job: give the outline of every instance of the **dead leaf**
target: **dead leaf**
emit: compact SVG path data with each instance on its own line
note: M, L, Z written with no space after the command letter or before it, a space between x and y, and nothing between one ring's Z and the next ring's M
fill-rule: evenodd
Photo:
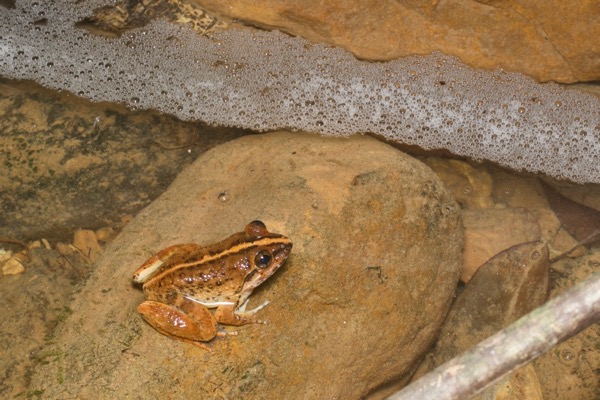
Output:
M541 180L541 183L551 208L561 223L562 227L580 243L577 245L590 244L600 240L600 212L597 210L572 200L564 196L548 184Z

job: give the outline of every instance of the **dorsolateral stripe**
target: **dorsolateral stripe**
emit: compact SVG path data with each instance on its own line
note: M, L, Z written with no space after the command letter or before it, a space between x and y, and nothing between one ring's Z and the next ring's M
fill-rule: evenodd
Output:
M276 244L291 244L291 240L284 237L277 237L275 238L261 238L256 240L243 242L232 246L220 252L213 254L207 254L200 259L192 262L179 264L179 265L170 267L165 271L153 277L144 284L149 285L154 281L161 279L166 275L183 268L187 268L209 263L231 255L234 255L246 251L251 248L271 245Z

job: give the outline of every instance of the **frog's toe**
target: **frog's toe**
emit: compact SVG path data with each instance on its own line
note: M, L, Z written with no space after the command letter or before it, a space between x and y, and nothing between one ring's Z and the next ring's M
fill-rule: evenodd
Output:
M239 332L235 331L227 331L223 329L220 329L216 334L216 336L222 337L225 336L237 336Z
M259 311L261 310L269 304L269 301L267 300L262 303L256 307L250 310L246 311L246 308L248 301L247 299L238 309L240 315L241 314L251 316L255 314Z

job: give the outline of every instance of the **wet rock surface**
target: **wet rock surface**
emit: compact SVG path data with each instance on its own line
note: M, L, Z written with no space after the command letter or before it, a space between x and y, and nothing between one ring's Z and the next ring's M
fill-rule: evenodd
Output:
M39 364L60 365L52 379L64 383L64 362L64 352L58 352L55 343L56 337L64 328L54 331L73 312L71 292L80 287L81 282L91 269L89 256L97 245L92 241L85 241L76 246L60 243L43 244L29 243L31 259L24 259L25 270L23 274L0 278L0 291L4 308L1 330L4 334L0 354L3 376L0 394L5 397L24 396L44 396L38 385L29 385L34 365ZM555 257L573 246L576 241L562 228L560 222L549 207L538 178L517 175L476 163L430 157L422 158L442 179L464 210L479 211L487 209L526 209L539 224L542 237L550 249L551 257ZM495 395L496 400L508 393L523 399L525 395L538 396L542 393L545 399L597 399L600 395L595 368L598 363L597 343L600 332L597 324L560 345L531 365L517 372ZM551 266L550 283L553 296L584 278L600 267L598 247L590 249L582 247ZM130 330L124 330L133 319L109 320L101 330L119 334L121 341L117 346L126 347L143 327L159 343L167 339L142 323L140 316ZM597 184L584 186L551 182L560 192L578 202L597 209L599 193ZM112 228L103 228L94 232L102 250L115 233ZM198 237L199 243L213 243L243 227L233 225L221 234L214 233L205 239ZM161 246L151 243L144 250L137 264L131 266L131 272L121 274L128 280L133 269ZM233 340L240 340L239 336L214 340L208 344L214 348ZM88 355L80 361L88 366L99 360L105 365L105 359ZM198 356L193 351L183 348L172 357ZM2 247L17 252L22 250L22 246L2 242ZM221 200L234 200L230 191L219 192ZM505 211L507 219L523 214L522 210L517 212ZM142 295L138 288L131 288L132 294L141 301ZM264 316L275 303L258 313L259 318L270 319ZM266 287L258 289L254 296L267 289L266 299L273 300ZM240 333L249 332L257 326L240 327ZM71 373L76 381L79 369L74 369ZM279 274L287 268L287 264L272 279L278 279ZM88 340L86 336L79 335L79 342ZM371 271L379 278L379 271L372 267ZM109 293L113 286L109 285L103 289ZM498 228L492 224L487 229L493 231ZM77 345L73 350L75 354L81 346ZM137 304L129 304L133 311ZM83 300L78 307L85 308ZM261 298L251 303L259 304ZM264 285L271 285L271 278ZM106 398L108 392L100 392ZM145 374L142 379L150 380ZM105 383L98 390L109 385ZM310 205L318 207L318 202ZM71 325L70 329L79 329Z
M378 392L380 386L395 380L398 387L433 340L447 310L458 277L462 246L462 230L458 207L429 168L393 148L369 138L357 136L350 139L324 139L317 136L280 133L244 137L207 152L180 175L168 191L138 215L104 253L90 279L71 304L72 314L56 331L57 342L46 349L57 356L52 361L36 368L30 389L42 391L48 397L93 397L102 392L117 397L160 397L168 393L174 398L284 398L295 392L297 398L356 398L372 394L373 399L394 388L393 384ZM282 268L252 294L250 307L268 299L272 302L257 315L269 324L239 327L239 336L218 338L208 343L214 354L156 333L134 310L144 296L131 282L131 274L140 264L159 249L179 242L215 243L255 219L263 220L271 231L284 234L294 241L293 253Z
M0 322L0 398L23 398L41 393L28 390L33 367L38 364L56 360L57 354L44 351L45 346L54 341L53 333L57 325L66 319L74 311L68 306L73 292L83 277L89 273L93 267L88 258L79 252L64 255L54 249L49 249L42 246L27 250L26 268L18 275L0 276L0 303L2 307Z
M224 2L212 0L189 0L219 14L271 29L278 29L319 42L325 42L348 49L361 59L386 60L413 54L427 54L437 50L459 57L466 63L476 67L492 69L501 68L526 74L543 81L553 80L560 82L590 81L599 79L598 57L590 56L598 52L598 43L594 39L600 32L595 19L599 11L597 2L590 0L569 4L558 1L505 2L501 1L457 1L437 2L403 1L374 1L304 2L273 0L259 3L243 0Z
M121 106L107 103L95 104L68 94L58 94L31 83L0 80L0 207L0 237L23 240L45 238L63 240L71 236L74 230L82 228L94 229L109 225L118 228L165 190L179 172L205 150L218 144L242 135L242 131L235 129L209 128L199 123L182 122L174 118L149 111L132 112Z
M583 399L600 399L600 384L598 380L598 367L600 363L600 323L597 322L567 341L561 343L547 353L541 356L533 362L542 391L544 399L574 400ZM594 273L600 271L600 247L595 247L582 256L574 259L562 259L552 264L550 292L549 298L556 297L575 284L584 280Z
M469 275L476 264L470 252L474 247L469 245L469 241L491 254L498 244L505 243L497 249L499 253L480 266L462 292L459 287L457 300L453 304L436 345L437 357L444 360L478 342L484 334L489 336L541 301L549 281L550 291L548 299L556 296L600 269L598 245L583 246L565 256L563 254L577 242L564 228L547 201L540 179L515 175L490 167L466 165L463 161L426 158L425 162L432 166L463 207L465 230L465 258L462 275ZM597 346L600 335L599 324L594 324L524 367L503 378L481 394L484 398L500 400L517 398L546 399L597 399L600 395L600 386L593 366L598 364ZM533 244L522 244L500 251L508 243L536 239L540 234L550 253L550 270L537 270L544 273L512 276L511 269L497 268L511 251L525 249ZM557 190L577 201L592 207L597 206L598 185L579 186L547 180ZM419 367L412 379L416 379L436 364L431 353ZM513 269L528 263L512 259ZM492 214L496 216L491 224L488 219ZM502 288L501 297L497 291Z

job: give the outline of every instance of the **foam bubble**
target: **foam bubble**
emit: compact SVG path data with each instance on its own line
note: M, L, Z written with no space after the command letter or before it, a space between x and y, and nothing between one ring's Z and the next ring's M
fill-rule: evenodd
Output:
M99 7L113 4L107 0L91 0L73 3L67 0L46 1L34 7L32 1L22 0L12 9L0 7L0 73L6 77L32 79L52 88L69 90L96 101L120 101L134 108L155 108L183 119L201 119L210 124L268 130L281 128L319 132L326 135L347 135L359 132L374 132L392 140L429 149L444 148L459 155L490 160L517 169L525 169L579 182L600 182L600 101L593 96L563 89L555 84L541 85L518 74L472 70L453 58L437 54L382 63L361 62L343 50L312 43L276 32L223 32L212 37L200 36L186 29L160 20L115 39L97 37L76 27L76 23ZM44 13L43 25L39 24L40 12Z

